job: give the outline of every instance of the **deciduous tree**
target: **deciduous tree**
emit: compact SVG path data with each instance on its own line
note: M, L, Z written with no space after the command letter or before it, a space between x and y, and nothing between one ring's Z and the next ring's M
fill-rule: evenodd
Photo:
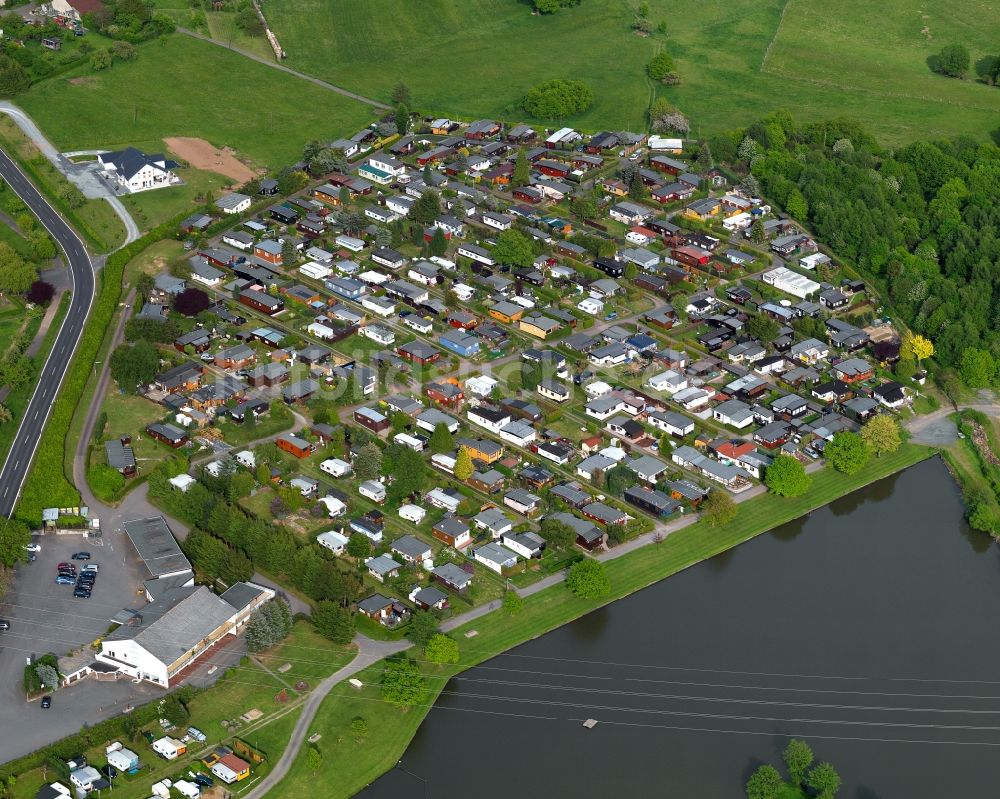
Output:
M900 354L903 359L912 360L919 362L925 359L933 356L934 352L933 342L921 335L908 332L902 337Z
M9 519L0 519L0 564L9 568L26 559L26 546L30 544L31 540L30 528L23 522L13 518Z
M190 287L185 289L175 296L173 303L173 307L177 312L189 317L193 317L207 310L211 303L210 299L206 293L198 288Z
M121 345L114 350L111 356L109 366L111 374L121 389L129 393L135 393L139 386L150 383L159 370L159 357L155 348L143 339L132 345Z
M413 613L410 623L406 629L406 638L419 647L425 646L439 630L439 621L436 615L428 610L418 610Z
M356 533L350 536L347 546L347 553L352 557L360 561L364 560L371 556L372 548L370 539L362 533Z
M504 593L502 600L502 609L509 615L516 615L523 610L524 601L522 597L513 590L509 590Z
M989 351L973 347L968 347L962 353L959 366L959 373L964 383L971 388L983 388L991 385L996 373L996 361L994 357Z
M934 62L935 69L940 73L951 77L962 78L966 75L970 67L971 61L969 50L963 44L950 44L942 48Z
M870 451L862 436L851 431L842 431L835 434L832 440L827 443L824 449L824 455L831 465L840 472L850 475L857 473L868 462Z
M531 240L525 235L514 229L509 229L499 234L492 252L493 257L500 263L528 267L534 262L535 254Z
M794 497L802 495L809 488L810 478L806 473L803 465L798 459L791 456L782 454L775 457L765 474L765 483L774 493L784 497Z
M814 755L807 743L799 739L792 739L785 748L782 757L789 774L790 780L794 786L801 786L807 771L813 762Z
M597 599L607 596L611 590L610 581L601 562L587 558L576 563L570 568L565 581L567 588L579 597L586 599Z
M401 658L388 661L383 671L381 683L381 693L384 700L400 707L406 707L414 705L422 699L425 689L425 682L417 663L409 659Z
M841 785L841 778L837 772L831 764L825 762L817 765L810 770L806 778L806 783L819 799L833 799Z
M536 118L545 119L560 119L582 113L590 107L594 99L593 91L588 85L579 80L553 79L537 85L530 90L523 99L522 104L525 111Z
M870 450L879 456L884 453L892 452L899 448L902 440L898 422L892 417L887 414L879 414L863 425L861 432L861 436Z
M461 446L458 451L454 470L454 474L457 479L464 482L470 478L474 472L471 456L467 447Z
M675 65L671 56L666 51L662 51L651 59L646 68L647 73L652 80L660 81L675 70Z
M780 774L774 767L768 764L763 764L750 777L745 788L747 799L777 799L783 786L783 782Z
M440 664L454 664L459 662L459 646L457 641L450 637L440 633L437 633L432 636L424 647L424 655L429 661Z
M711 490L706 498L702 503L700 507L702 518L712 526L723 526L734 520L737 514L737 508L736 504L728 492L721 488L716 488Z

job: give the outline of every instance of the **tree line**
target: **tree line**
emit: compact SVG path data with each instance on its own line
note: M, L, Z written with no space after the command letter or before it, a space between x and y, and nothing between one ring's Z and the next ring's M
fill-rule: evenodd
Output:
M991 384L996 376L1000 342L1000 208L994 200L1000 190L1000 148L967 137L935 141L918 141L896 150L881 147L859 124L844 119L799 125L785 112L777 112L743 130L712 139L712 150L718 158L750 172L765 194L827 243L838 256L855 265L880 287L892 310L914 332L933 342L937 362L956 369L967 384L976 388Z

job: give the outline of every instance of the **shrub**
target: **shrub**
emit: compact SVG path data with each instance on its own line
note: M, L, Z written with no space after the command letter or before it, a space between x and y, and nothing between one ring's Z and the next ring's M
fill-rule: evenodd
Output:
M26 299L30 302L41 305L47 305L52 299L54 295L54 288L51 283L41 280L36 280L30 286L26 294Z
M586 84L577 80L554 79L536 85L525 96L522 103L525 110L534 117L545 119L560 119L582 113L591 106L594 100L593 90Z

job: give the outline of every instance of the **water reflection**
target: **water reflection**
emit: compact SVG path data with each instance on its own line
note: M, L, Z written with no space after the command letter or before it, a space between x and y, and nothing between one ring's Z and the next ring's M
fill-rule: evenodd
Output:
M960 532L965 538L974 552L978 554L983 554L991 549L995 549L1000 557L1000 548L989 534L973 529L963 520L959 528Z
M730 549L716 555L706 561L706 565L713 571L721 573L725 571L732 561L735 555L735 549Z
M566 628L571 635L573 640L580 643L585 643L597 641L601 639L610 620L609 608L605 606L591 612L575 623Z
M774 529L769 533L772 537L780 541L788 542L794 540L805 528L807 522L810 517L810 513L797 519L793 520Z
M828 506L835 517L840 517L849 515L857 510L867 502L880 503L892 497L900 474L896 474L875 483L831 502Z
M818 511L739 547L739 552L716 557L528 643L458 679L440 701L416 735L401 765L414 774L430 776L430 795L438 799L503 799L526 784L528 796L741 797L747 778L761 762L781 767L781 753L791 736L808 739L819 761L831 761L843 778L843 799L923 799L995 795L1000 723L982 713L1000 714L996 676L1000 637L989 635L1000 600L1000 548L963 524L961 500L940 460L934 459L836 503L839 513ZM364 799L421 797L423 786L386 780L363 792ZM475 742L478 751L500 753L505 768L489 770L482 757L456 757L456 744ZM600 721L593 731L580 728L585 717Z

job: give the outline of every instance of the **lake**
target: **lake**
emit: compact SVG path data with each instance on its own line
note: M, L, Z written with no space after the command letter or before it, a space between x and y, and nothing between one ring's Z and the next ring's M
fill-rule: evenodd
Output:
M635 797L742 797L745 780L761 761L780 765L780 753L791 735L808 740L818 759L831 762L843 777L840 799L938 799L949 796L995 795L1000 773L1000 635L996 634L1000 598L1000 547L964 525L960 493L937 457L880 482L470 670L450 682L397 768L359 794L367 799L407 797L505 799L513 792L526 796ZM588 717L599 721L593 730L582 728Z

